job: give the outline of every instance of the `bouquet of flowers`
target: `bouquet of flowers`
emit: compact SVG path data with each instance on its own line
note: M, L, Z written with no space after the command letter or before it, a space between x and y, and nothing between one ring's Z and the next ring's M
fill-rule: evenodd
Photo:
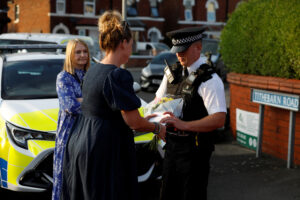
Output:
M174 99L170 97L162 97L162 98L158 100L156 99L152 101L144 107L144 116L147 116L151 114L156 114L157 116L148 120L151 122L159 122L162 118L167 117L162 113L169 111L167 112L172 112L176 117L180 117L182 112L183 100L182 98Z
M174 99L170 97L163 97L160 99L156 99L147 104L144 108L144 116L147 116L151 114L156 114L157 116L150 119L149 121L152 122L160 122L160 120L169 115L164 115L165 112L172 112L176 117L180 117L182 113L183 100L182 98ZM157 146L158 142L159 139L157 135L154 135L153 139L148 144L150 149L153 150L157 150Z

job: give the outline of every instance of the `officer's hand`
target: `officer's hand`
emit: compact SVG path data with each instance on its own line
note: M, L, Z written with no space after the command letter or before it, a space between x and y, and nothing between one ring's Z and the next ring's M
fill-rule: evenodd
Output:
M160 123L164 123L168 125L168 126L172 126L180 130L186 130L187 128L186 126L186 122L179 119L173 115L174 116L169 116L164 118L160 120Z
M160 123L161 128L160 133L159 132L158 137L164 141L165 142L167 141L165 140L166 134L166 126L161 124Z
M173 113L171 112L164 112L163 115L165 115L169 114L171 117L175 117Z

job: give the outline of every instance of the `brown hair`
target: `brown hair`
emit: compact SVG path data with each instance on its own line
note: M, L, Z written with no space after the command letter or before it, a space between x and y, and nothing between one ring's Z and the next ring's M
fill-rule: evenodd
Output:
M107 11L102 14L99 18L98 24L99 32L99 44L101 49L107 52L114 51L115 51L120 42L121 42L125 39L129 42L132 37L132 35L128 24L126 21L122 21L122 17L120 13L119 12L114 10L115 11Z
M85 70L87 70L89 68L90 64L90 55L89 50L87 44L83 41L79 39L73 39L69 41L66 48L66 56L63 69L67 72L71 73L69 74L74 74L74 64L73 66L74 60L74 54L76 46L79 43L85 46L88 52L88 60L86 65L84 69Z

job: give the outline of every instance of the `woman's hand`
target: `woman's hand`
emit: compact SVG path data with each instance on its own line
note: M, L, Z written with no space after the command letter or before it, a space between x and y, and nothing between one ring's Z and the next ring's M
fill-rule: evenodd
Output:
M84 98L76 98L77 101L81 103L82 103L83 99Z
M149 121L149 119L150 119L157 116L157 114L151 114L145 117L144 118Z

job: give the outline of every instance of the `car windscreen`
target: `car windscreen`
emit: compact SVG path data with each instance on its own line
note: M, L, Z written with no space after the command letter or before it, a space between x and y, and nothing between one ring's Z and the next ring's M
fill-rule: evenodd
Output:
M151 60L151 64L165 64L165 61L164 60L166 59L168 64L171 65L176 63L177 61L177 59L176 54L170 53L162 53L164 54L160 54L156 56Z
M202 48L201 53L211 52L214 55L218 54L218 41L210 40L203 40L202 43Z
M62 70L63 66L64 59L46 59L44 60L33 60L6 62L4 65L2 73L2 80L1 93L2 99L29 99L52 98L57 98L56 87L56 78L58 73Z

